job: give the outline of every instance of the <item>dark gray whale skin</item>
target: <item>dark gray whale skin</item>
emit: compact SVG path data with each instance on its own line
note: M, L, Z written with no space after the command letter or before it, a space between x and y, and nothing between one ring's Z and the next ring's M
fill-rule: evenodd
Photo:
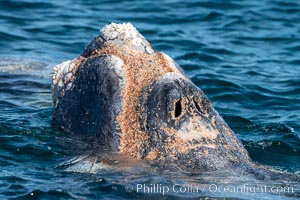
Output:
M193 84L180 67L170 57L163 53L154 51L151 46L141 34L130 24L116 24L112 23L101 29L100 34L87 46L82 54L73 60L57 65L54 70L52 89L54 106L53 121L53 127L62 130L66 133L80 135L91 140L91 145L95 143L99 146L112 152L116 152L136 158L167 163L175 163L181 168L189 170L193 169L205 171L224 169L239 169L262 175L257 167L250 159L246 150L223 119L213 107L211 103L202 90Z
M63 98L59 98L53 117L53 125L71 133L79 134L83 134L87 136L86 138L99 144L107 147L113 150L117 150L119 143L118 135L119 129L115 119L122 107L121 86L122 76L115 71L115 67L108 70L110 63L110 56L106 55L101 56L88 59L80 65L76 78L73 83L73 89L65 92ZM99 66L106 66L107 68Z

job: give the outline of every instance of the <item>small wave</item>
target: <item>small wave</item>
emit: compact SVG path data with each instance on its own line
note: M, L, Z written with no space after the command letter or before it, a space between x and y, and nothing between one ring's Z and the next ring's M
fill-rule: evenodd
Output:
M188 4L190 8L200 7L213 9L226 10L243 9L244 7L244 5L237 3L231 2L227 2L221 1L223 2L213 1L205 1L201 2L193 2Z
M222 59L216 56L210 55L212 54L200 53L193 52L191 53L187 53L183 55L176 58L176 60L193 60L203 62L220 62L224 59Z
M14 199L50 199L77 199L74 197L66 191L61 190L63 189L52 190L48 190L44 189L46 190L33 190L24 195L18 195ZM12 196L16 196L17 195L12 195Z
M293 37L275 36L271 36L271 35L269 36L240 36L236 38L239 40L257 41L272 42L281 42L279 43L286 42L294 42L295 40L295 38Z
M4 74L0 74L1 75L1 79L6 78L10 78L12 79L18 77L24 77L25 79L25 74L27 77L34 76L41 77L49 79L51 72L52 74L52 67L47 63L40 61L33 60L21 58L10 58L0 57L0 72ZM6 73L13 74L14 74L14 76L10 76Z
M224 15L220 12L212 11L208 13L204 18L205 21L212 21L217 19L221 17L222 16Z
M22 40L26 40L27 38L22 35L18 35L18 34L10 32L10 33L5 32L1 32L1 29L0 32L0 37L3 38L8 41Z
M208 53L213 54L228 55L235 55L236 53L229 49L223 48L205 48L202 50Z

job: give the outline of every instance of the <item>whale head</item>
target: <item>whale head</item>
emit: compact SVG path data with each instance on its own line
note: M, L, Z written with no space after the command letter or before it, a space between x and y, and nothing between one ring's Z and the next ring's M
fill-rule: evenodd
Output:
M130 155L136 158L167 161L178 163L183 167L210 170L236 165L244 164L250 160L246 150L223 119L213 107L210 101L201 89L196 86L187 76L182 69L174 60L164 53L155 51L148 42L130 23L120 24L113 23L101 29L100 34L87 46L79 57L56 66L54 70L52 89L55 108L53 115L53 126L59 128L68 133L79 134L108 149Z

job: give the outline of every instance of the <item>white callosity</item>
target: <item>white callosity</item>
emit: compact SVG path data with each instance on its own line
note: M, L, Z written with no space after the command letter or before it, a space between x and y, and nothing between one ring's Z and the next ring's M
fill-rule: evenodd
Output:
M120 42L120 45L124 46L125 43L129 48L141 49L148 54L150 54L154 53L154 51L149 43L137 30L131 23L126 23L120 24L112 23L108 25L107 25L100 30L100 35L104 40L109 41L107 40L112 40Z
M61 94L62 90L67 90L71 88L72 86L72 82L71 80L74 75L74 70L76 66L75 62L75 58L74 60L69 60L59 64L54 67L54 73L52 76L52 95L54 104L56 104L57 99Z
M162 76L161 77L161 78L156 82L160 84L165 83L173 83L174 81L175 80L186 79L185 76L182 75L182 74L175 72L171 72L167 73Z
M107 25L100 30L100 35L106 40L113 40L117 38L129 38L133 39L131 40L133 45L138 45L142 43L146 42L145 38L141 35L131 23L126 23L120 24L112 23L108 25Z

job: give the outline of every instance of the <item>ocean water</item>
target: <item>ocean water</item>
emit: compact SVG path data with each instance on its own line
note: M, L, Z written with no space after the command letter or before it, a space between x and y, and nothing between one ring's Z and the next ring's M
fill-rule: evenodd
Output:
M53 110L50 85L53 65L78 56L86 45L97 35L100 28L111 22L132 22L157 51L163 51L175 59L184 69L193 82L203 90L210 99L215 107L245 146L254 162L296 175L300 169L300 2L295 0L247 0L243 1L223 0L184 1L170 0L157 1L69 0L0 0L0 7L0 199L195 199L300 199L299 179L293 182L294 191L283 194L266 192L254 193L214 192L214 188L199 192L145 192L129 191L138 184L157 184L171 188L172 185L192 183L202 189L209 184L249 184L249 177L225 172L213 172L201 174L173 173L123 157L122 165L112 164L113 168L109 170L105 169L96 174L68 172L57 166L69 159L84 153L87 143L51 129L51 117ZM275 183L251 179L251 184L270 186ZM285 180L286 187L291 184L290 180Z

